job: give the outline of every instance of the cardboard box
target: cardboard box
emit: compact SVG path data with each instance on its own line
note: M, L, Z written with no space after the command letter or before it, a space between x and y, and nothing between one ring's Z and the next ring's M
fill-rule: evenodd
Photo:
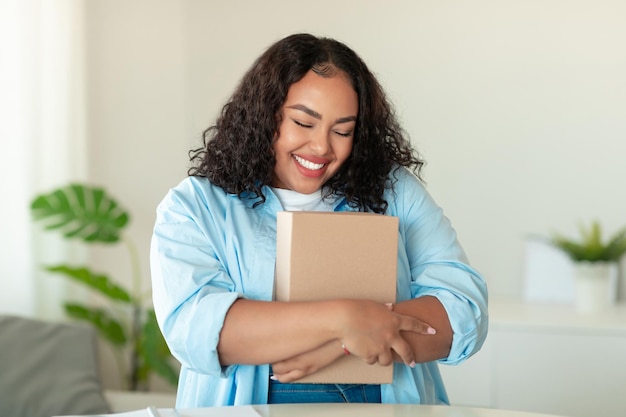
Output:
M368 299L380 302L396 302L396 292L398 229L398 217L369 213L347 212L301 212L278 212L277 217L277 248L275 294L277 301L307 301L340 298ZM356 356L344 356L329 366L296 382L319 383L391 383L393 378L393 366L368 365Z

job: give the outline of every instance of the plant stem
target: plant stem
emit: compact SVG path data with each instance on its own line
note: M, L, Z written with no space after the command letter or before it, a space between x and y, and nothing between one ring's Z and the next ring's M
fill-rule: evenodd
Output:
M128 249L130 257L131 267L131 274L132 284L131 295L133 299L133 303L141 305L142 300L141 299L141 272L139 259L138 252L134 243L128 236L124 235L122 238Z
M138 305L134 305L132 313L132 330L131 328L132 336L130 366L131 370L130 377L130 389L136 392L139 388L139 378L138 371L140 366L139 359L138 344L137 342L141 333L141 307Z
M132 277L132 287L131 291L132 305L130 329L131 330L130 357L130 367L129 380L130 390L135 391L139 390L139 370L140 366L138 346L142 328L142 319L141 273L138 253L135 245L131 239L124 235L123 240L127 247L129 252L131 265Z
M119 376L121 381L121 385L122 389L130 389L127 374L127 370L122 350L111 345L110 346L116 362L119 373Z

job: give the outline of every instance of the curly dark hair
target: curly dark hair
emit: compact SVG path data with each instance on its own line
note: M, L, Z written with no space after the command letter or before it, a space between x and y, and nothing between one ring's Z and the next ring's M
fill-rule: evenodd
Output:
M388 204L383 198L384 188L394 186L389 181L389 173L398 166L408 167L419 177L424 162L412 147L398 121L382 87L360 57L345 44L330 38L319 38L310 34L295 34L284 38L271 46L258 58L242 79L231 97L224 106L215 124L203 132L203 147L189 151L191 166L187 175L205 177L229 193L259 198L257 205L265 202L262 187L273 183L275 160L272 144L280 123L280 114L290 86L300 80L311 70L324 77L331 77L340 70L347 75L358 95L358 112L351 154L336 174L324 184L323 196L335 194L344 196L350 206L361 211L385 212Z

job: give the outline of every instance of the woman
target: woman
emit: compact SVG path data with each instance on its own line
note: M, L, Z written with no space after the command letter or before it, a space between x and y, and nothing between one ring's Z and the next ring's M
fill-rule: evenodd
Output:
M191 175L170 191L158 207L151 256L154 302L158 320L172 353L182 363L176 407L189 408L260 403L346 401L437 404L449 402L436 363L458 364L479 350L487 334L487 290L483 278L471 268L448 220L426 191L418 177L423 161L415 154L393 114L382 88L361 59L347 46L334 40L298 33L278 41L260 56L243 78L214 125L205 131L204 146L191 152ZM399 217L397 304L387 305L367 300L333 300L289 303L272 301L277 212L284 210L368 211ZM292 382L320 369L349 352L370 364L394 366L394 383L379 385L307 385Z

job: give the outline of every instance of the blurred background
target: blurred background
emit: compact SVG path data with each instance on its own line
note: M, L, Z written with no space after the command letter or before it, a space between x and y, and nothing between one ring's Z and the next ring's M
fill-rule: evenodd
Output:
M59 301L73 290L64 280L50 278L39 269L44 260L82 258L122 279L128 272L124 253L108 248L84 248L43 235L29 217L28 206L34 195L75 180L103 186L131 212L132 220L129 233L138 245L145 288L149 289L148 247L157 204L186 174L189 149L199 146L203 130L210 125L249 64L273 42L296 31L338 38L356 50L380 79L414 145L428 162L423 173L428 188L454 225L472 263L486 277L492 298L518 299L522 297L525 240L528 235L576 234L578 223L599 219L608 234L626 224L625 180L626 176L626 3L620 0L491 0L459 1L399 0L388 2L372 0L318 0L314 2L214 0L0 0L0 135L0 176L2 184L0 311L41 317L63 317Z

